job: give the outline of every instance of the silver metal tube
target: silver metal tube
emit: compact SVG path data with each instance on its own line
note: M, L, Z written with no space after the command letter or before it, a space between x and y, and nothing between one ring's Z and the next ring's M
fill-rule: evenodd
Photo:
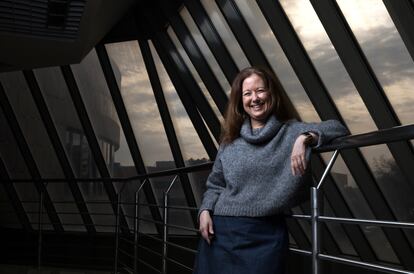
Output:
M41 266L42 248L42 229L43 203L43 190L40 191L39 204L38 223L38 259L37 257L38 263L38 269L40 272Z
M339 153L339 150L335 150L335 151L328 164L317 186L317 189L320 189L322 185L330 171Z
M119 192L117 195L117 209L116 216L115 235L115 251L114 270L114 274L117 274L118 272L118 257L119 239L119 226L120 204L121 196Z
M414 274L414 272L409 271L405 270L397 269L389 267L373 264L363 262L344 258L333 256L323 254L319 254L319 258L324 260L346 264L354 266L357 266L362 268L367 269L389 273L410 274Z
M140 192L143 188L145 184L150 180L146 179L145 179L138 188L135 193L135 206L134 227L134 274L138 274L138 263L137 265L138 257L138 251L139 233L139 229L140 209L140 205L139 198Z
M178 179L178 175L176 175L165 192L164 193L164 220L163 225L164 223L163 230L163 248L162 269L162 273L165 274L167 273L167 258L168 248L167 244L168 236L168 201L169 193L177 179Z
M138 272L137 260L138 254L138 242L139 226L138 221L139 223L139 195L138 191L136 192L135 193L135 207L134 226L134 270L134 274L137 274Z
M319 220L326 222L337 222L344 223L359 224L363 224L376 225L386 227L402 228L409 229L414 229L414 223L400 222L391 221L377 220L358 219L352 218L353 219L347 218L330 217L326 216L321 216L320 215Z
M289 248L289 251L300 254L308 256L311 256L312 254L312 252L307 250L305 250L294 248Z
M319 214L318 199L318 189L312 186L311 191L311 210L312 216L311 214L312 230L312 274L319 274L320 268L319 260L318 257L320 245L319 240L319 229L318 218Z

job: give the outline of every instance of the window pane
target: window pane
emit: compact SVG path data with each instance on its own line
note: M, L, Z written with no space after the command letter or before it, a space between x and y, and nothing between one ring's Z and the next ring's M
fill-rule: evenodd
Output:
M33 156L40 173L43 178L65 178L63 172L41 118L22 73L16 72L14 73L7 73L0 75L2 83L7 94L9 100L13 108L17 119ZM54 206L65 229L85 230L83 226L65 226L64 223L73 224L83 224L79 215L74 215L79 213L78 209L75 205L71 190L67 184L57 184L51 183L46 186L52 202L68 201L72 203L68 204L55 203ZM59 213L73 212L74 214L59 214Z
M294 28L325 85L335 104L353 135L354 134L377 130L377 129L355 87L338 56L311 4L306 0L282 0L280 1Z
M201 78L196 69L193 65L189 57L185 51L183 47L171 26L167 30L167 32L172 41L177 49L180 55L184 61L187 67L190 71L195 80L206 98L213 110L215 114L222 122L223 118L221 114L211 96L207 88Z
M136 174L135 169L128 168L133 166L133 162L126 142L124 134L122 129L105 79L95 50L93 49L83 60L79 65L72 65L73 72L94 130L99 142L102 154L108 167L109 172L113 176L125 175L128 176L128 173ZM115 163L115 158L119 161ZM120 77L119 73L117 76ZM128 171L123 170L128 169Z
M220 10L215 1L207 0L200 0L203 6L224 43L236 64L240 70L246 67L250 67L250 64L232 32Z
M48 107L61 141L64 145L65 150L75 176L82 178L88 178L99 177L99 173L96 167L89 145L86 140L83 130L65 82L58 66L34 70L34 72L45 101Z
M279 78L281 83L285 89L288 96L303 120L309 122L316 122L321 121L319 117L301 84L274 35L262 13L258 5L255 1L251 1L235 0L237 5L253 34L258 42L273 70Z
M392 211L398 221L407 222L414 222L414 186L409 183L404 177L391 154L385 145L378 145L360 148L364 155L370 155L368 164L371 168L380 188ZM414 247L414 230L407 229L405 232L412 246Z
M151 51L165 96L169 110L171 115L178 139L186 165L190 165L195 160L208 161L208 156L192 124L180 99L177 94L173 85L157 53L151 41L150 44Z
M211 69L215 75L223 89L229 96L230 92L230 85L215 58L213 54L210 50L202 35L197 26L186 7L181 9L180 14L181 17L189 29L191 34L209 65Z
M338 0L337 2L373 69L395 111L398 115L402 124L410 124L414 123L413 107L414 101L414 93L411 88L414 86L414 63L405 46L387 10L382 1L378 0L368 0L364 1L348 0Z
M140 50L137 40L119 43L107 44L106 47L114 71L117 75L116 79L121 92L126 109L144 162L147 167L152 166L156 166L157 161L168 161L173 162L173 157L153 92Z
M370 208L358 185L351 174L341 156L339 155L332 169L331 173L337 185L355 218L366 219L376 219ZM382 229L376 226L364 225L360 225L361 228L376 254L379 260L389 262L398 263L398 259L395 254L391 246ZM322 156L327 163L333 154L331 153L323 153Z
M26 179L30 180L31 177L23 158L20 153L20 151L4 115L2 108L0 108L0 124L1 128L0 141L0 154L10 179ZM30 182L18 183L13 184L24 209L31 223L38 223L37 213L38 207L37 203L39 200L39 196L37 190L34 185L34 183L29 181Z

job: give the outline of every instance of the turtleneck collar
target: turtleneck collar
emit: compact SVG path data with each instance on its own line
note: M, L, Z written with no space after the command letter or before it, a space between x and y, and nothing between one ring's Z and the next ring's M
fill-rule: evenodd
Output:
M257 144L265 142L273 138L277 133L282 125L282 123L278 121L275 115L271 115L266 122L266 124L262 127L258 133L252 131L250 120L251 119L247 118L246 119L243 124L240 131L240 136L245 140L250 143Z

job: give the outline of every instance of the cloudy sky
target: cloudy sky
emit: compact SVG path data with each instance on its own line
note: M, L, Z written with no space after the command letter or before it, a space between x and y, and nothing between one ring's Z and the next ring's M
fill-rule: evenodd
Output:
M403 124L413 123L412 106L414 102L414 93L410 89L414 84L414 65L397 31L382 2L377 0L363 1L353 1L347 0L338 2L387 95ZM356 134L377 129L364 104L309 2L305 0L280 0L281 3L320 75L352 133ZM157 159L168 160L172 158L156 105L137 42L132 41L107 45L107 49L113 65L120 71L119 84L144 157L147 164L153 163ZM262 14L255 1L235 0L237 5L285 88L290 98L305 121L320 121L317 114ZM185 157L197 157L198 153L205 153L185 111L152 45L151 49L154 56L168 103ZM240 69L250 64L230 30L214 1L201 0L201 2ZM183 9L180 14L188 26L193 30L192 34L206 58L212 66L218 68L217 64L196 27L187 10ZM208 94L207 90L185 53L172 28L168 28L168 33L204 93ZM380 149L366 149L369 161L374 165L374 158L383 157L390 157L388 150L384 147ZM228 83L218 70L214 69L223 87L229 87ZM211 98L207 97L214 110L218 111Z

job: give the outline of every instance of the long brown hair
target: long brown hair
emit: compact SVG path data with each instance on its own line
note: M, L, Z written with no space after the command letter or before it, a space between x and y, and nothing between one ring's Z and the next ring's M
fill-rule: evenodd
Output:
M248 116L246 112L244 111L242 103L242 86L244 80L254 74L255 74L262 78L266 88L270 91L271 97L270 107L274 116L275 114L279 121L283 122L293 118L299 118L299 116L294 109L286 95L282 86L274 74L265 69L256 67L249 67L240 71L233 81L231 91L229 102L226 110L224 123L222 131L221 142L223 144L229 144L239 137L241 127L244 121Z

